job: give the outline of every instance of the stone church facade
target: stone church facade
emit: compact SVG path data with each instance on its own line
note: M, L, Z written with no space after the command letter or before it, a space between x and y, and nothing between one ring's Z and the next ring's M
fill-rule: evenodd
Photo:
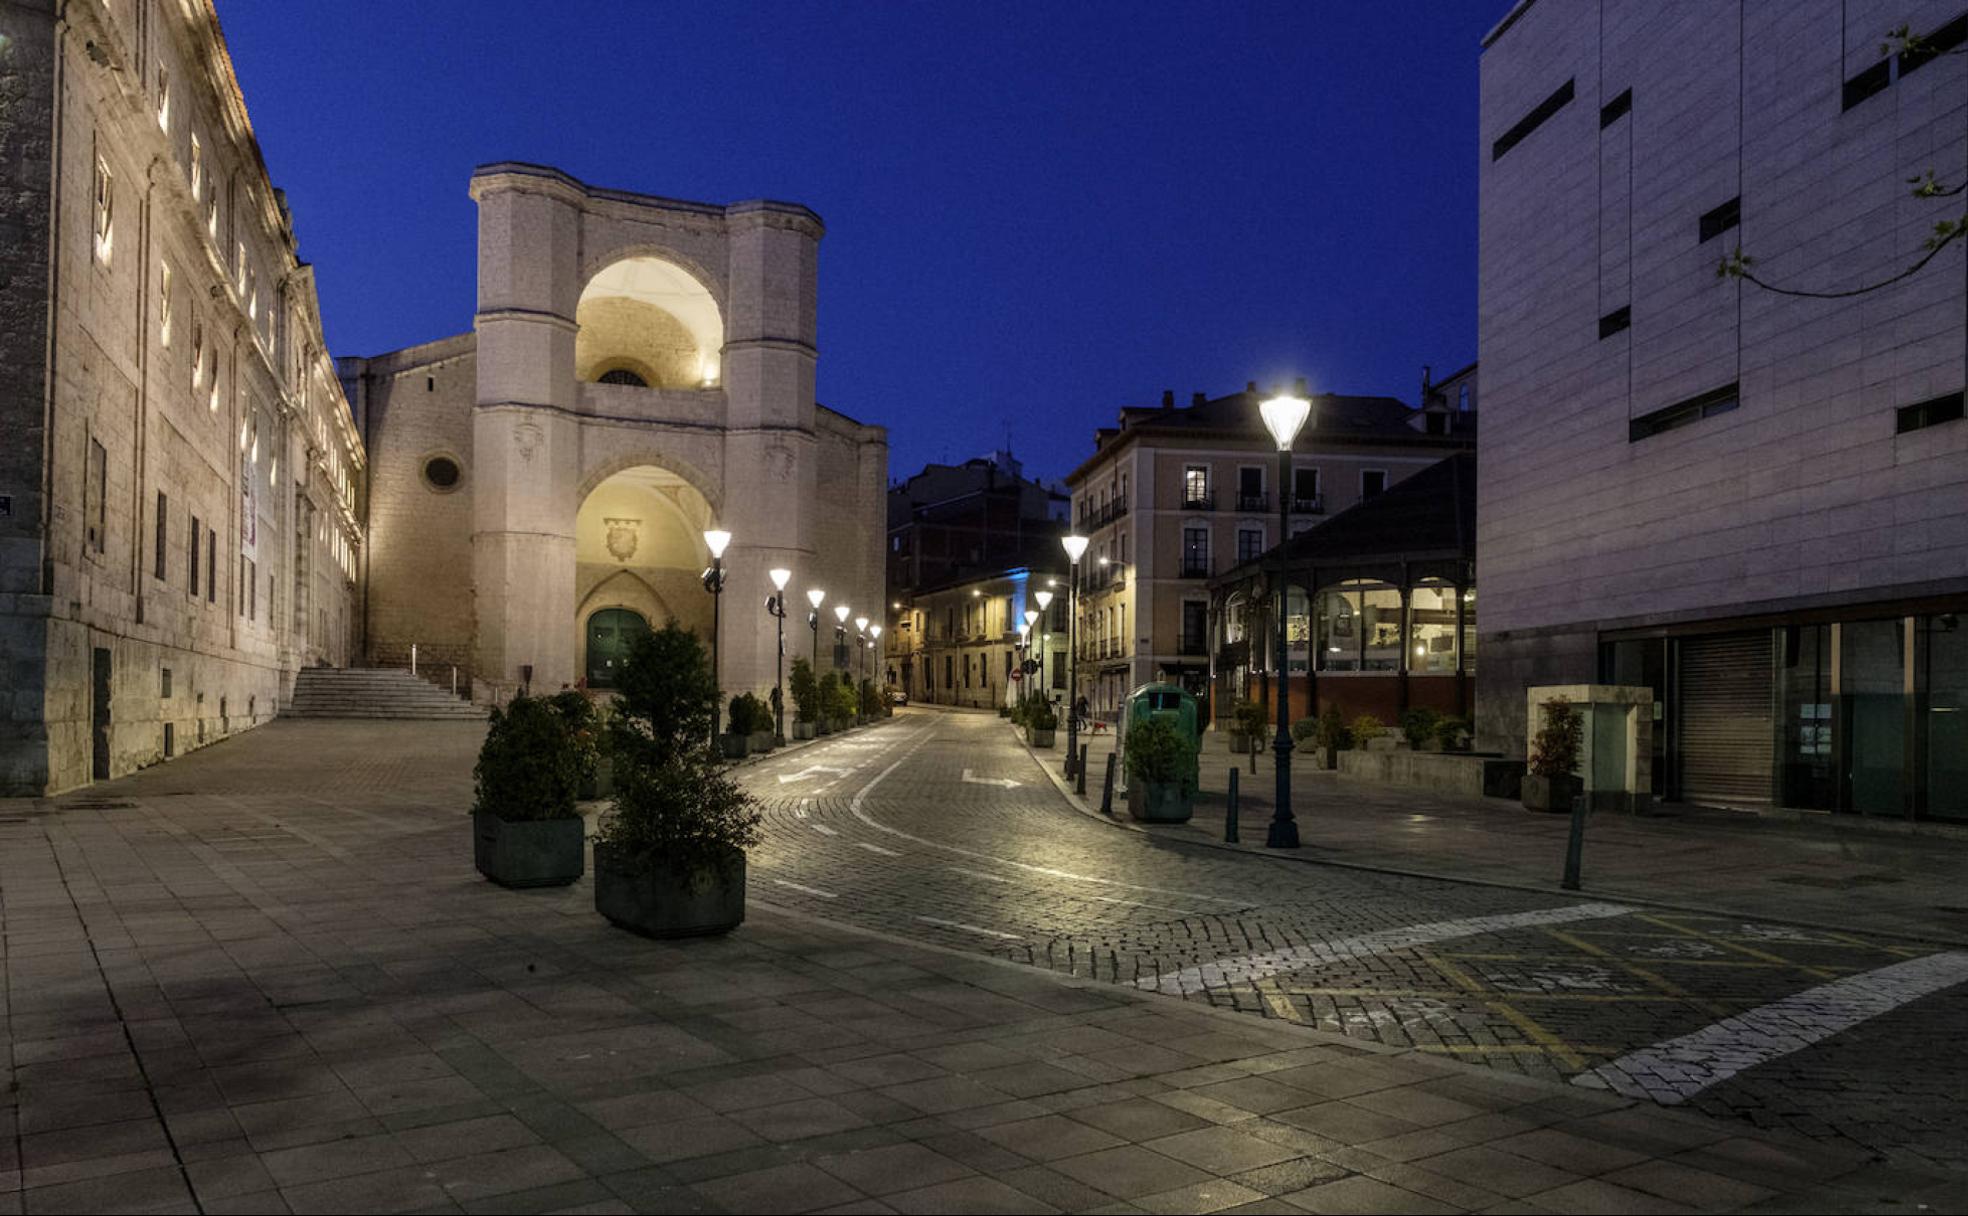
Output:
M343 358L339 368L373 461L366 572L366 655L377 665L407 665L413 644L426 673L455 667L480 700L501 700L520 687L607 686L627 635L672 619L711 639L714 605L703 585L706 528L730 531L718 648L724 690L765 692L775 681L775 634L764 608L773 567L791 570L788 656L805 651L805 589L819 587L835 603L870 611L882 605L887 433L814 403L819 218L801 205L761 201L712 206L590 186L549 167L504 162L479 168L470 184L479 212L478 304L474 332L370 358Z
M291 215L268 177L210 0L76 0L0 6L0 553L0 793L50 793L126 773L272 719L303 666L346 663L357 654L363 450L322 339L312 269L299 258Z

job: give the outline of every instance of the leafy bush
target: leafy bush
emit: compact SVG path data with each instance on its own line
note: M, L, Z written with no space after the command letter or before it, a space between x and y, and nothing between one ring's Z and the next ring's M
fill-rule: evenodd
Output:
M1445 714L1436 722L1435 737L1443 750L1459 750L1466 742L1466 738L1470 731L1468 723L1460 717Z
M1057 729L1057 714L1049 703L1042 697L1034 697L1028 704L1026 710L1025 725L1034 730L1044 731Z
M841 685L838 673L830 670L821 674L816 685L817 713L820 718L833 719L841 716L839 709Z
M817 681L810 663L806 658L798 658L793 661L788 684L795 708L795 721L803 723L813 723L821 714L821 700Z
M491 712L489 728L474 770L475 786L474 810L509 822L577 817L574 800L583 777L581 748L558 706L546 699L522 696Z
M1369 741L1387 734L1387 727L1371 714L1363 714L1356 717L1349 726L1350 733L1355 746L1364 747Z
M1150 717L1130 725L1125 738L1125 765L1130 781L1151 784L1169 784L1185 780L1192 755L1188 742L1172 723L1162 717Z
M610 738L619 763L659 766L681 751L707 746L718 693L705 650L695 635L672 622L635 640L618 680L616 714Z
M1354 745L1353 732L1346 722L1342 712L1336 704L1329 704L1318 717L1316 735L1320 748L1327 751L1350 750Z
M872 717L879 715L882 708L882 701L874 681L870 679L863 679L861 683L860 696L861 712L865 715Z
M1249 736L1261 736L1266 733L1268 713L1262 704L1248 700L1241 700L1236 703L1233 709L1233 732Z
M1315 740L1318 733L1320 723L1318 718L1309 716L1294 721L1290 727L1290 733L1295 743L1301 745L1306 744L1308 740Z
M829 673L821 678L823 696L831 695L831 700L828 712L836 720L846 720L854 718L857 713L858 699L851 679L845 679L834 673ZM830 694L828 691L827 682L830 677L833 681Z
M594 777L605 742L606 716L583 691L567 690L553 695L548 701L552 708L562 719L575 752L578 782L583 784Z
M1579 709L1566 698L1557 697L1541 705L1542 725L1534 737L1528 767L1531 774L1547 778L1571 775L1578 766L1582 747L1583 721Z
M771 711L762 700L751 692L734 695L730 703L727 730L732 734L748 735L773 731L774 723Z
M1416 707L1403 711L1400 717L1400 728L1412 747L1419 748L1436 735L1436 729L1443 716L1438 711L1425 707Z
M597 839L634 866L689 871L721 861L732 849L745 849L759 840L759 815L749 794L727 778L708 737L717 694L706 653L694 635L671 624L638 640L632 648L618 685L621 697L614 729L616 798L614 811L603 820Z

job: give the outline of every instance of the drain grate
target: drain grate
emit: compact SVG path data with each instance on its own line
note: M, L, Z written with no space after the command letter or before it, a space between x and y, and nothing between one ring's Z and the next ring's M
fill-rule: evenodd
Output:
M1794 885L1831 890L1846 890L1867 886L1887 885L1905 881L1901 876L1880 874L1859 874L1840 877L1809 875L1788 875L1775 878L1771 881Z

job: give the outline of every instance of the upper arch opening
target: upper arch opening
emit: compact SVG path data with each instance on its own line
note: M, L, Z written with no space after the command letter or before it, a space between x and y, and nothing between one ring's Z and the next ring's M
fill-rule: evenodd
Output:
M700 388L718 384L724 328L716 300L697 278L677 264L653 255L636 255L609 264L588 281L577 304L576 379L585 382L625 383L630 375L655 388Z

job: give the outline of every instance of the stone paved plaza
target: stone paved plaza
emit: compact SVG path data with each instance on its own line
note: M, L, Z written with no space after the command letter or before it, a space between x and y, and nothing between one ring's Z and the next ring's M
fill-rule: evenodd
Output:
M1751 948L1788 960L1780 982L1729 968L1726 995L1683 990L1687 1005L1708 1011L1681 1023L1640 1001L1576 1001L1623 1012L1614 1023L1575 1022L1540 1003L1496 994L1578 973L1577 963L1483 957L1534 953L1522 939L1542 926L1598 947L1610 988L1577 995L1620 997L1637 969L1688 982L1664 955L1635 964L1626 948L1711 939L1739 947L1754 925L1727 929L1676 916L1649 937L1623 908L1582 909L1583 900L1236 856L1122 831L1077 813L994 718L920 714L791 751L741 770L770 802L768 839L753 855L751 919L731 937L649 942L610 928L594 914L586 882L558 891L504 891L471 870L465 813L480 726L284 721L145 773L52 801L0 802L0 932L5 942L5 1097L0 1099L0 1211L1964 1211L1962 1175L1841 1133L1813 1139L1484 1063L1551 1055L1553 1034L1568 1050L1631 1050L1732 1002L1761 1000L1930 947L1867 941L1834 958L1825 945L1772 937ZM1369 1020L1331 1023L1298 988L1442 992L1459 971L1462 1037L1405 1035Z

